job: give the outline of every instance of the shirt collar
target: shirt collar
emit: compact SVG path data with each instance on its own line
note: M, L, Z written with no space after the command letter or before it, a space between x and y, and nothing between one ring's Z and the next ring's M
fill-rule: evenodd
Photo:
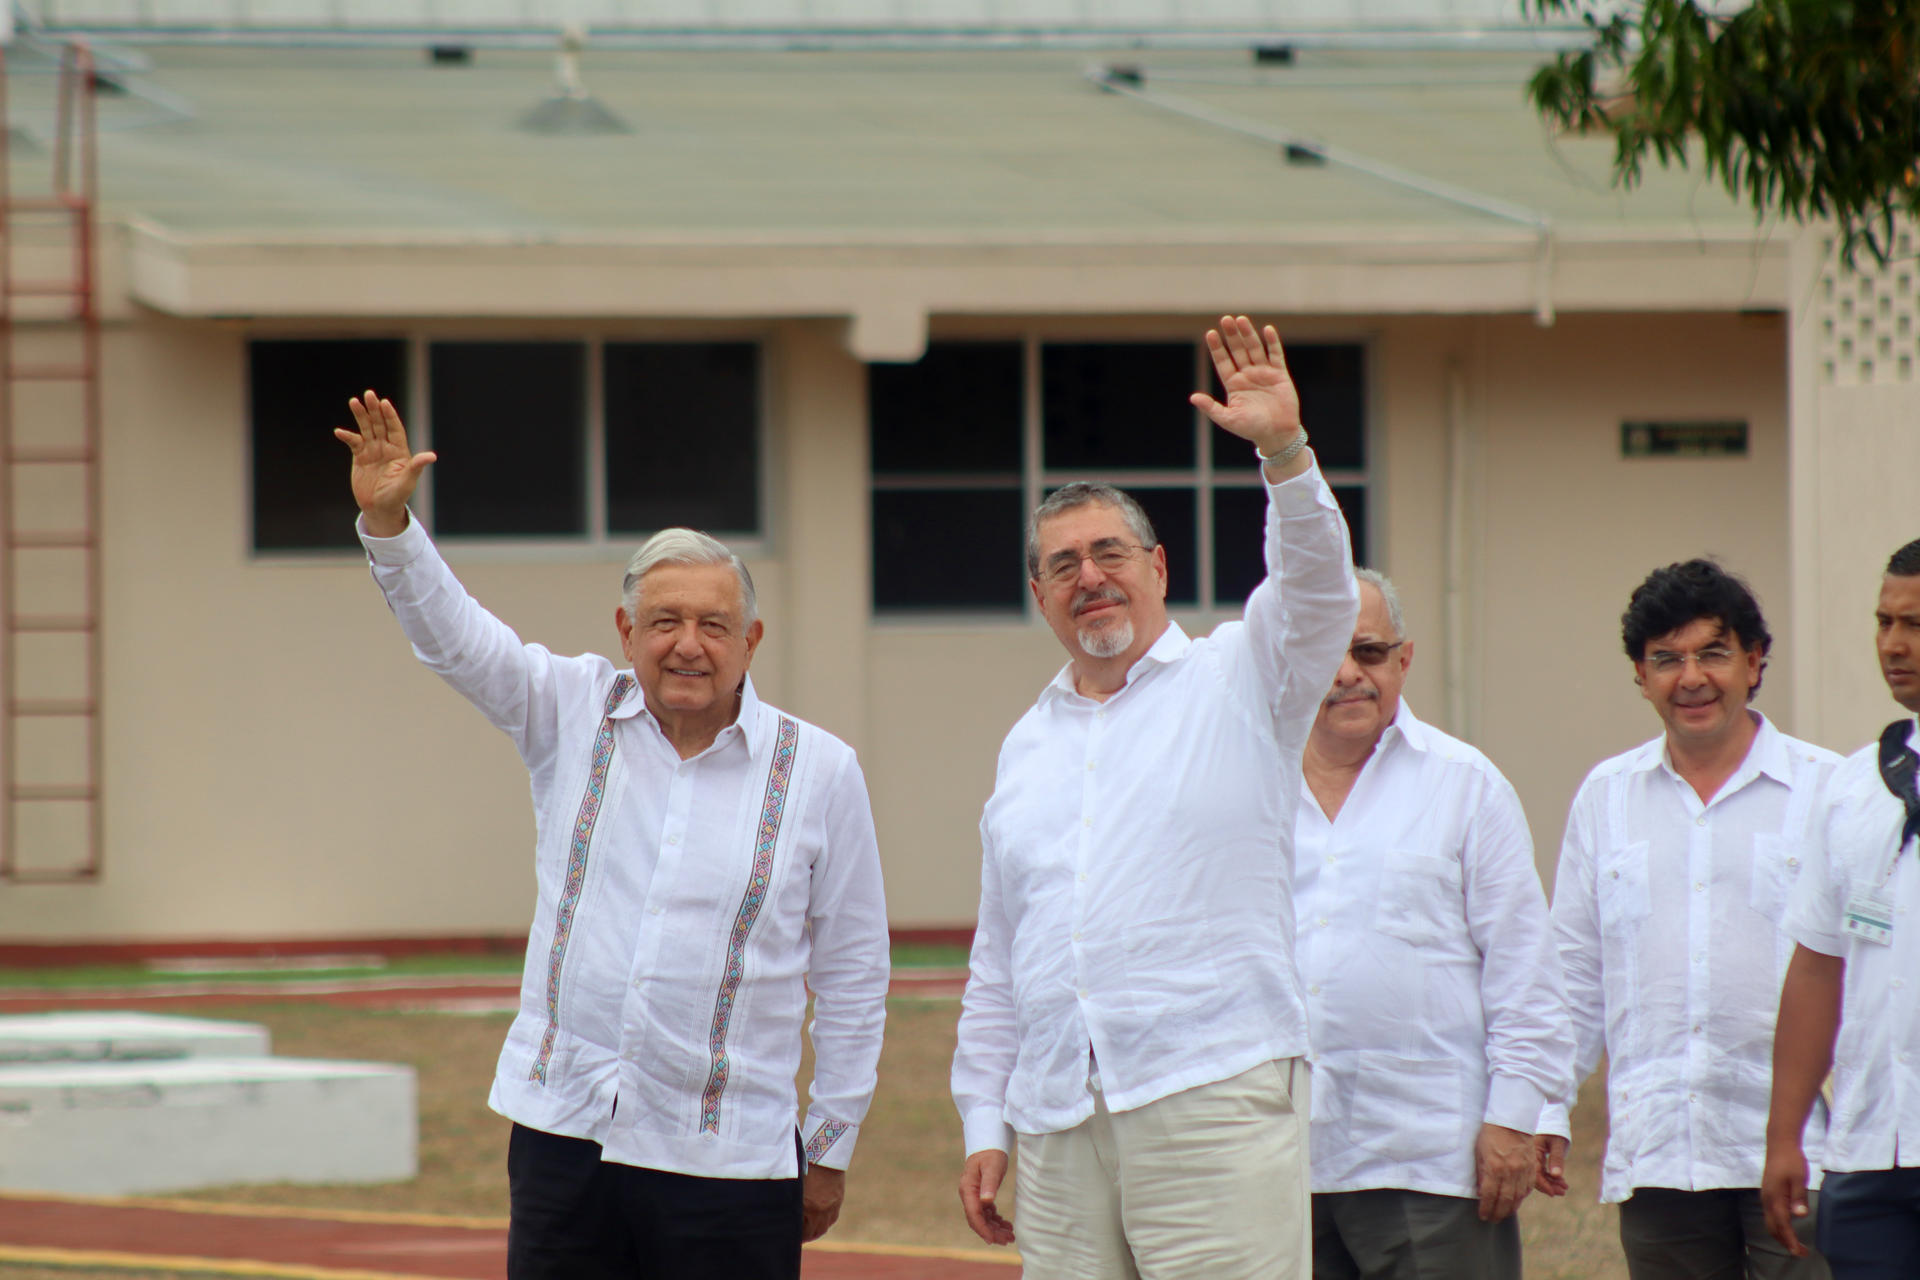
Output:
M1407 699L1402 695L1393 720L1383 732L1375 750L1383 750L1396 736L1410 748L1423 752L1431 751L1434 746L1431 729L1413 713Z
M1165 630L1127 672L1122 688L1126 688L1154 667L1170 664L1183 658L1193 643L1176 621L1170 619ZM1073 676L1073 663L1069 660L1042 691L1042 700L1067 695L1078 695Z
M1764 714L1749 707L1748 711L1758 719L1756 735L1740 765L1716 793L1715 799L1735 793L1758 776L1764 775L1789 787L1793 785L1792 757L1784 737ZM1660 769L1685 785L1671 763L1666 734L1640 748L1628 769L1638 771Z
M739 708L734 722L722 730L715 743L724 743L734 730L743 739L750 755L760 750L764 733L761 724L761 704L750 675L744 676ZM652 720L651 714L646 710L644 695L638 685L637 679L630 671L619 673L633 682L623 701L609 713L609 719L620 720L642 715Z

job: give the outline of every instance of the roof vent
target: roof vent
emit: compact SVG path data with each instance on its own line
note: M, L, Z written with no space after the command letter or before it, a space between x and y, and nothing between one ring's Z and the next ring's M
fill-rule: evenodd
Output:
M557 92L521 117L519 127L532 133L579 135L631 132L629 127L588 92L580 75L580 54L586 42L586 30L581 24L569 24L561 29L557 69Z

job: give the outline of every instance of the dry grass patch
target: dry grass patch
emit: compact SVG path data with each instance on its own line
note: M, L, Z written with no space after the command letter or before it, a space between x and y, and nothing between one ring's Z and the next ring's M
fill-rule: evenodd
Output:
M496 1056L510 1018L504 1015L398 1014L302 1003L204 1009L204 1016L260 1021L270 1028L276 1054L409 1063L418 1071L420 1091L420 1176L407 1183L372 1186L277 1186L221 1188L193 1194L201 1200L504 1218L508 1208L504 1161L508 1124L485 1107ZM963 1223L954 1189L962 1157L958 1120L948 1096L948 1071L954 1044L957 1003L897 998L891 1002L878 1091L849 1176L847 1206L832 1240L983 1248ZM1576 1112L1568 1197L1558 1202L1531 1195L1521 1211L1529 1280L1624 1280L1614 1209L1597 1205L1598 1163L1604 1131L1604 1096L1596 1081ZM0 1280L123 1280L132 1273L17 1269L0 1264Z

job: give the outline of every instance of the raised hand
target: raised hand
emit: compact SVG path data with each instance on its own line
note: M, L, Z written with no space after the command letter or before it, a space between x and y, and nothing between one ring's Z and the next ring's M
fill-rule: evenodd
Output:
M1253 443L1263 454L1273 454L1291 441L1302 425L1297 391L1288 372L1279 336L1271 324L1259 332L1247 317L1222 316L1218 330L1208 330L1205 340L1228 399L1223 404L1207 394L1195 392L1189 401L1222 428Z
M410 453L403 423L391 402L368 390L363 397L348 401L358 432L336 427L334 433L352 452L351 486L354 498L363 514L368 533L376 537L393 537L404 531L408 523L407 505L425 468L437 459L433 452Z

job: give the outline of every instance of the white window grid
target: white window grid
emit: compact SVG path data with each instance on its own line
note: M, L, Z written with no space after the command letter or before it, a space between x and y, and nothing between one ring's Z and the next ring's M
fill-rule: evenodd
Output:
M1815 311L1818 317L1818 376L1821 384L1846 387L1912 384L1920 361L1920 259L1916 258L1915 234L1909 229L1896 232L1888 262L1879 265L1863 252L1851 268L1841 260L1836 239L1828 236L1823 243L1824 263L1818 279Z
M607 525L606 480L606 426L603 377L605 345L632 343L668 345L693 342L745 343L754 346L758 395L756 431L758 530L706 530L738 554L751 557L769 554L773 463L771 449L768 341L762 332L665 335L657 332L479 331L416 330L401 334L300 331L254 333L253 339L318 340L345 338L401 340L406 346L406 393L399 407L414 452L433 450L430 346L439 343L579 343L585 347L584 433L585 533L574 535L466 535L438 537L434 516L434 467L423 473L413 506L421 523L441 548L467 561L625 560L653 530L609 532ZM357 548L330 552L251 552L255 562L297 562L360 557Z
M1099 470L1045 468L1040 357L1045 345L1083 343L1114 344L1191 341L1186 333L1162 337L1132 334L1122 337L1049 332L1004 338L969 335L955 342L1019 341L1022 346L1022 519L1036 508L1048 492L1074 481L1097 480L1125 489L1189 489L1195 493L1196 578L1194 602L1169 606L1176 615L1210 618L1238 615L1244 600L1215 600L1215 492L1219 489L1257 489L1265 486L1249 443L1243 468L1224 458L1218 471L1214 465L1215 436L1210 420L1198 409L1191 411L1195 462L1191 468ZM921 491L1007 488L1008 472L926 472L869 477L873 491ZM1332 488L1358 487L1368 493L1367 520L1376 519L1373 501L1374 443L1370 420L1362 423L1364 468L1322 469L1323 476ZM988 610L957 610L949 615L916 610L909 614L879 613L877 621L909 627L937 626L948 618L964 620L984 616ZM1204 343L1193 342L1193 388L1211 388L1214 374ZM1373 403L1370 347L1361 339L1317 336L1299 341L1315 344L1346 343L1360 346L1370 356L1363 364L1368 406ZM1040 616L1030 592L1021 590L1019 618L1028 622ZM1015 619L1012 610L990 610L995 619Z

